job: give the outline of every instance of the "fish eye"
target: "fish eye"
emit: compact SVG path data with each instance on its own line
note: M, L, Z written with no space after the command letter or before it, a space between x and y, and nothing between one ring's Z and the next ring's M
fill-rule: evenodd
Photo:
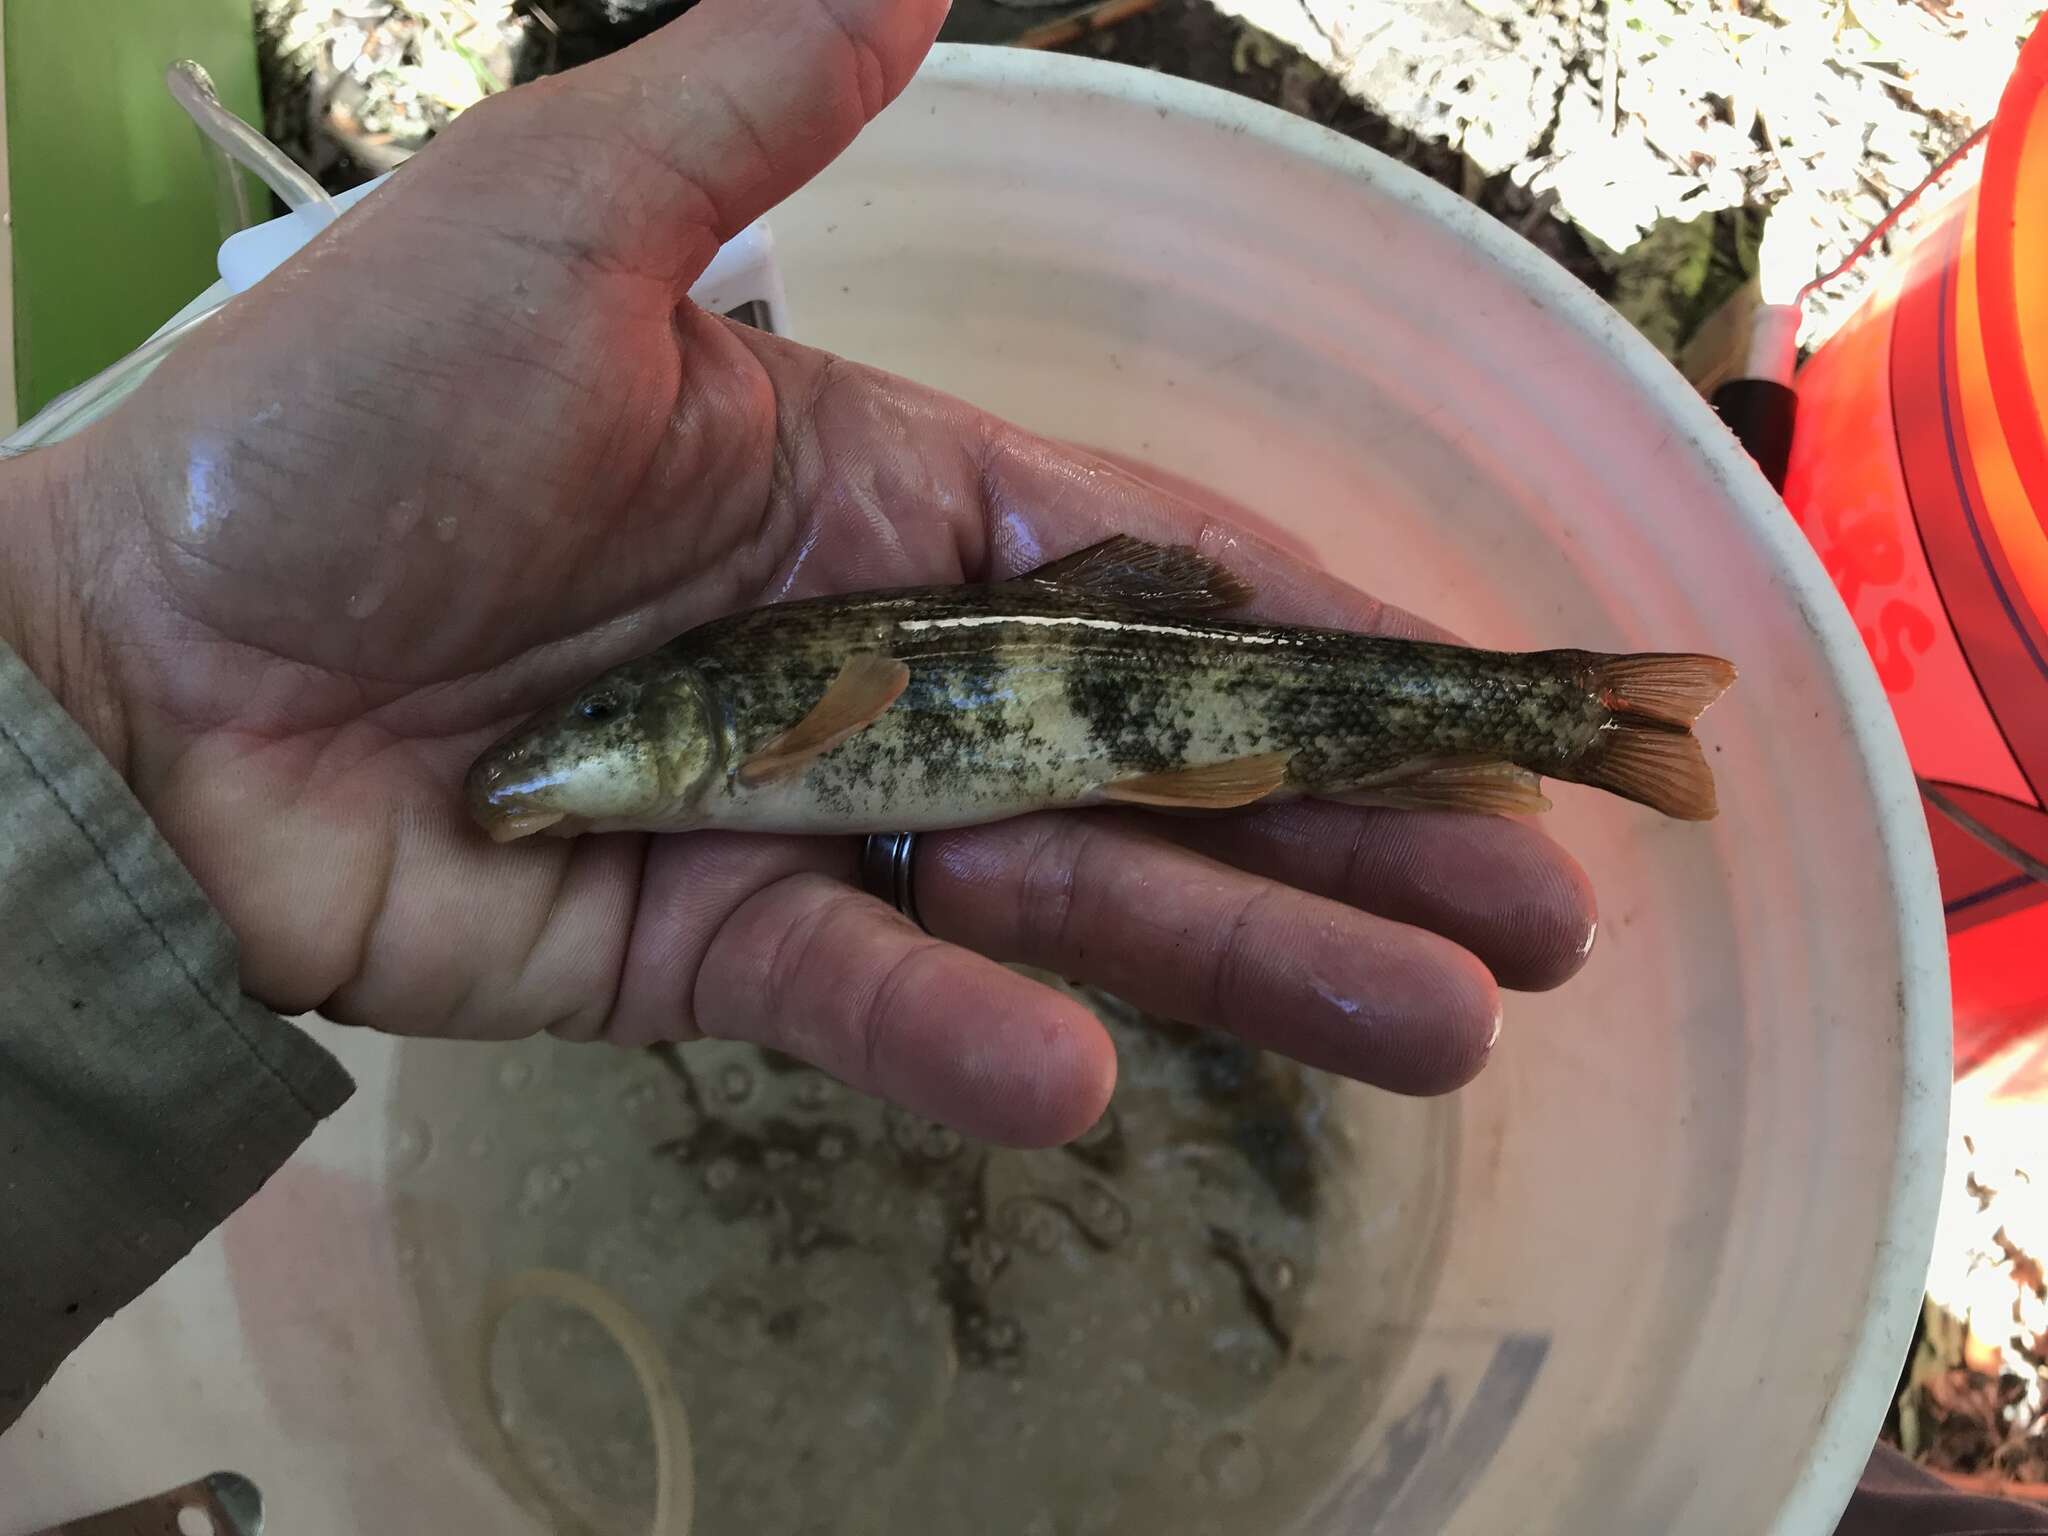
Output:
M601 723L614 717L619 712L620 702L616 694L609 692L597 692L584 697L577 705L577 711L584 720L594 723Z

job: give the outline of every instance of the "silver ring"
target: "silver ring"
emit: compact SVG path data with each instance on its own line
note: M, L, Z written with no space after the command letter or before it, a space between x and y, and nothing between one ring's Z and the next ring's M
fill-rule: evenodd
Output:
M860 860L861 881L868 893L892 905L921 929L925 926L918 912L912 880L915 834L906 832L869 834L863 842Z

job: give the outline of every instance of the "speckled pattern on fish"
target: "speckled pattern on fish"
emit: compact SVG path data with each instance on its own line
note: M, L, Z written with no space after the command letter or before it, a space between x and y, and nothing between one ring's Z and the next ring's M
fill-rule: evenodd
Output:
M1256 798L1365 795L1388 804L1515 810L1537 775L1593 783L1676 815L1712 814L1711 782L1688 725L1733 676L1724 662L1697 656L1611 657L1579 650L1506 653L1309 628L1225 621L1199 610L1235 596L1228 578L1193 553L1118 541L1183 577L1187 593L1153 595L1122 570L1005 582L823 598L764 607L711 622L616 670L498 744L472 771L470 801L481 822L527 817L558 833L626 826L671 830L718 826L788 832L915 830L988 822L1034 810L1118 799L1118 786L1143 781L1149 804L1178 804L1179 784L1159 777L1282 754ZM842 688L861 723L846 738L757 784L741 768ZM841 671L856 656L901 662L900 689L867 718ZM1190 781L1189 806L1224 803Z

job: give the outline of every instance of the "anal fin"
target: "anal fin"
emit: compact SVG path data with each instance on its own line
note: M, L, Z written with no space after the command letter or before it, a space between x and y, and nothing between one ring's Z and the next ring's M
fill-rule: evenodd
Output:
M1275 751L1179 770L1131 777L1102 786L1101 797L1117 803L1173 809L1226 810L1253 804L1284 786L1293 752Z
M793 776L818 757L851 738L882 715L904 691L910 678L909 667L899 659L864 653L848 660L820 699L798 723L757 748L739 767L736 774L742 786L757 787Z
M1536 814L1549 810L1552 802L1542 793L1539 776L1506 761L1457 761L1422 765L1377 783L1345 791L1319 794L1317 798L1361 806L1506 815Z

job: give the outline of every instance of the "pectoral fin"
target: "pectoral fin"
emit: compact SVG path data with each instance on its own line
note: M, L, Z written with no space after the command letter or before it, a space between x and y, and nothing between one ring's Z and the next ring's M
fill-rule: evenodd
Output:
M1118 803L1173 809L1222 810L1253 804L1284 785L1292 751L1272 752L1181 770L1132 777L1106 784L1101 791L1103 798Z
M804 718L754 751L736 770L741 785L757 787L794 776L816 758L838 746L875 721L895 702L909 683L909 668L899 659L870 654L851 657Z
M1541 791L1539 776L1505 761L1428 762L1378 783L1348 791L1322 794L1319 798L1360 806L1507 815L1534 814L1549 810L1551 803Z

